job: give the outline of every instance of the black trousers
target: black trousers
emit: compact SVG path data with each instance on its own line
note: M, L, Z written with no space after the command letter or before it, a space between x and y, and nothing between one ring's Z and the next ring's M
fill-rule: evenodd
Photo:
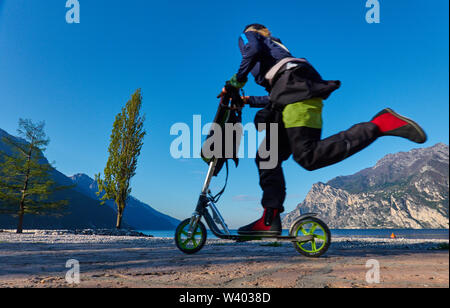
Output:
M322 140L321 137L322 130L320 129L305 127L285 128L282 121L278 121L278 161L275 168L269 169L261 169L260 162L269 161L270 157L264 159L260 157L260 152L265 149L260 148L257 154L256 161L259 171L260 185L263 191L262 206L266 208L275 208L283 212L284 210L283 204L286 196L286 185L282 167L282 163L288 159L292 154L295 161L305 169L310 171L322 168L339 162L364 149L376 140L379 136L379 131L376 125L370 122L362 123L355 125L347 130ZM266 133L266 140L262 143L261 147L266 146L266 151L270 151L270 129Z

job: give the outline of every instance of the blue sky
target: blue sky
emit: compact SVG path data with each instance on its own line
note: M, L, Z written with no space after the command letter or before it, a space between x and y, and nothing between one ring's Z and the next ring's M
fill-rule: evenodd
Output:
M427 147L439 142L449 143L449 81L448 0L412 0L381 1L381 24L368 24L365 20L365 0L333 1L205 1L130 1L79 0L81 8L81 24L66 24L65 0L28 1L22 0L0 0L0 128L15 134L19 117L46 121L46 131L52 140L46 154L66 176L82 172L91 176L102 171L106 163L109 138L114 118L136 88L142 88L147 134L133 185L133 195L157 209L180 219L192 214L207 166L199 159L173 160L168 149L175 137L169 134L170 128L176 122L192 123L193 114L201 115L204 123L212 120L217 104L215 97L225 81L235 73L239 65L240 57L237 41L244 25L255 22L266 24L289 48L296 57L306 57L326 79L341 79L343 87L325 102L323 136L327 137L356 123L368 120L382 108L389 106L422 124L429 136ZM337 165L313 172L307 172L291 161L284 164L288 193L285 208L290 211L303 199L313 183L320 181L325 182L336 176L351 174L374 164L386 154L419 147L407 141L395 138L382 138L364 151ZM232 167L228 189L219 205L232 228L248 223L260 215L260 192L256 167L252 159L244 159L237 170ZM246 88L248 94L263 95L265 91L250 81ZM244 122L251 122L257 109L245 109ZM214 187L221 188L223 177L214 181Z

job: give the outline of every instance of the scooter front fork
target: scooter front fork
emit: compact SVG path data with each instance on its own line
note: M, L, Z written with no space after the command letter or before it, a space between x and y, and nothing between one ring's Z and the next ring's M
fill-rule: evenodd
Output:
M202 216L197 212L194 212L191 217L191 218L190 222L187 236L190 238L193 236L195 230L196 230L198 223L200 220Z
M192 214L190 223L188 231L188 236L191 237L195 230L196 230L198 222L200 221L206 208L208 203L208 199L205 193L201 193L194 213Z

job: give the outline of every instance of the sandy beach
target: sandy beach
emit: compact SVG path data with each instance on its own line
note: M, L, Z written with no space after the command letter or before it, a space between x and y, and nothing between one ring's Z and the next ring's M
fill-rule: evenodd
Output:
M237 243L221 240L208 240L204 248L196 255L185 255L175 247L173 239L129 236L82 235L29 231L21 235L10 232L0 232L0 287L144 287L255 288L343 287L348 288L412 287L417 288L430 287L449 288L449 250L438 249L443 245L448 245L448 240L335 238L327 254L319 259L309 259L297 253L290 243L281 243L280 247L261 242ZM80 284L70 284L66 282L66 262L70 259L78 260L80 268ZM370 260L376 260L380 267L380 283L370 283L366 282L366 263Z

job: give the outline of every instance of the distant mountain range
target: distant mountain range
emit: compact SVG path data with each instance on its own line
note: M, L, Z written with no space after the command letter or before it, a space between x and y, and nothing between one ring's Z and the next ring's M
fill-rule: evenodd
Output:
M24 224L24 229L73 229L96 228L115 228L116 218L116 210L113 202L108 202L104 205L100 205L98 198L95 193L97 188L95 181L88 176L83 174L78 174L71 177L68 177L55 169L51 169L51 176L57 184L66 186L73 185L73 188L55 193L53 197L56 199L64 199L69 201L68 205L62 212L58 211L59 217L51 216L41 216L25 215ZM127 206L124 213L123 226L125 228L137 230L171 230L175 228L180 221L157 211L148 205L132 197L127 200ZM3 142L3 137L8 137L23 143L25 140L9 135L5 130L0 129L0 156L2 151L10 155L14 153L8 145ZM17 219L9 215L0 214L0 229L12 229L16 227Z
M126 208L124 214L124 221L135 229L140 230L170 230L176 227L180 221L157 211L148 205L131 196L127 200ZM84 174L77 174L69 178L77 185L74 189L94 199L98 199L96 193L99 189L95 180ZM116 212L116 207L113 201L108 201L104 203Z
M332 228L449 228L449 149L448 145L440 143L432 147L391 154L384 157L372 168L365 169L353 175L334 178L325 184L321 183L314 184L303 202L298 205L296 209L283 218L283 225L287 228L300 213L315 212Z

